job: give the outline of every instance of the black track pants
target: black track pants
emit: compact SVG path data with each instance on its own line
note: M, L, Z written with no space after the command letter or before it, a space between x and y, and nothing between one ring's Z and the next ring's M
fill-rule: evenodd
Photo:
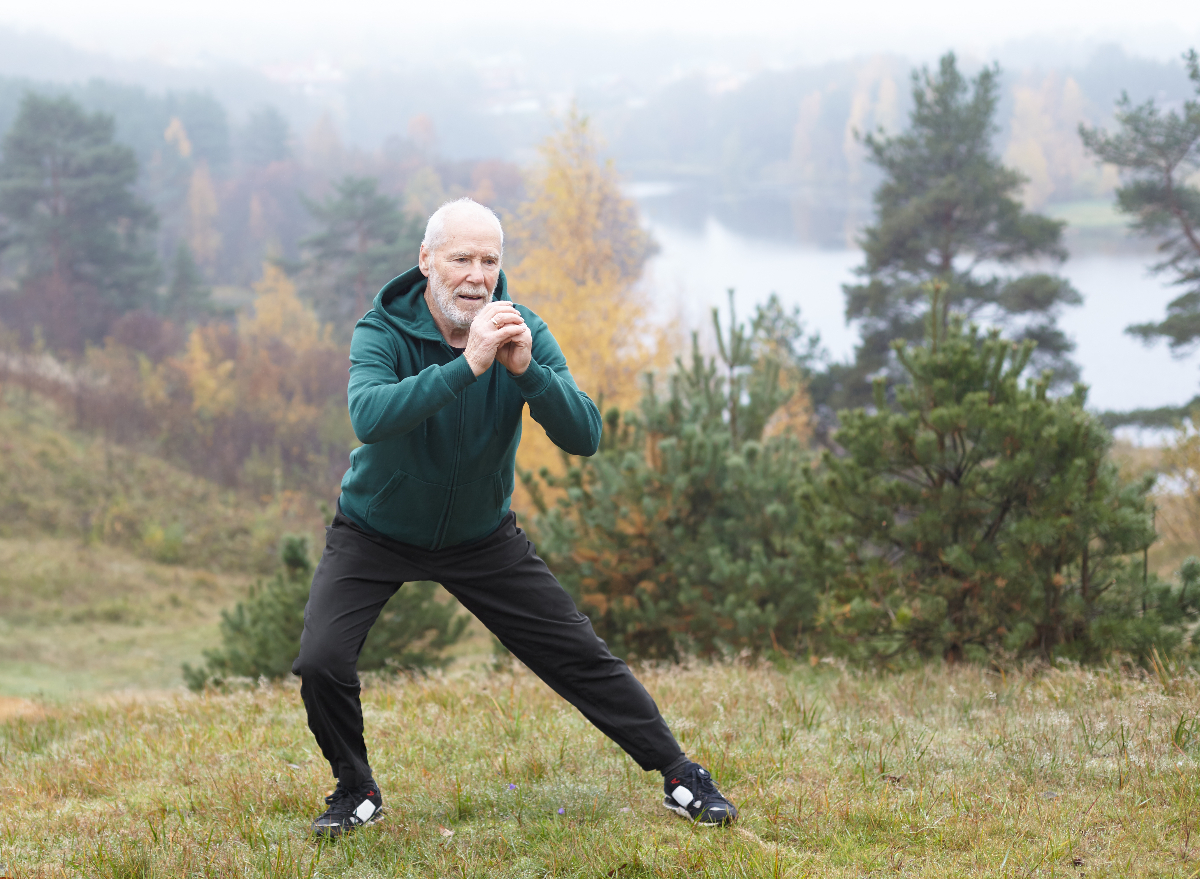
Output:
M441 583L519 659L646 770L663 769L681 757L681 750L651 697L622 660L615 658L540 558L510 512L491 536L465 546L429 552L365 532L338 513L327 531L327 544L315 574L305 613L300 653L292 672L302 677L301 691L311 731L342 786L356 786L372 777L364 739L356 661L369 631L388 599L407 581L429 580Z

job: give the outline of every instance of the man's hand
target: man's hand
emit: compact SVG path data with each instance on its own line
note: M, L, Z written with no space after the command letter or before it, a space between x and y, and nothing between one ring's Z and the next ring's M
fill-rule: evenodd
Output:
M495 359L514 376L522 375L528 367L531 360L532 344L532 335L528 326L523 326L522 333L512 340L500 346L497 350Z
M480 377L498 358L506 368L517 374L523 373L528 364L531 347L531 334L522 317L510 301L493 301L484 306L472 322L464 354L474 374ZM522 337L526 340L524 362L520 363L520 355L512 352L518 351ZM511 362L520 366L519 372L508 365Z

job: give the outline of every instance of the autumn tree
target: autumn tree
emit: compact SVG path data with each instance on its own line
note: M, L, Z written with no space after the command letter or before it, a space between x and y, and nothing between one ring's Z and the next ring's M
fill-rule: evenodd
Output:
M306 252L305 264L306 286L321 316L348 334L356 321L369 307L374 295L387 281L416 264L424 224L401 210L398 200L379 191L375 178L348 176L334 184L333 191L324 201L304 200L305 205L321 228L300 243Z
M599 145L587 118L572 110L560 130L546 139L539 149L540 161L528 178L527 199L519 208L514 222L509 222L506 246L517 257L506 271L513 297L545 319L564 352L579 386L591 395L616 404L633 404L638 397L638 376L651 360L654 340L647 297L638 282L655 245L640 224L636 204L621 193L620 180L612 162L600 159Z
M19 268L19 285L2 303L5 321L28 332L38 325L52 347L78 351L85 342L101 340L112 321L124 313L153 303L158 268L144 236L156 225L153 211L133 192L139 168L132 149L114 142L114 119L108 115L86 113L69 97L48 97L30 93L23 100L16 119L4 139L0 165L0 251Z
M189 336L186 348L178 357L168 359L146 378L143 393L159 426L166 453L187 460L195 470L227 484L242 484L268 491L280 483L325 490L340 477L353 440L345 404L347 369L344 349L333 340L331 328L321 323L308 305L298 298L293 282L278 267L268 264L256 289L252 313L240 315L236 329L223 322L196 327Z
M890 346L892 340L920 341L927 303L926 284L935 280L943 286L953 309L969 317L1006 327L1014 338L1036 340L1033 366L1052 369L1060 382L1075 378L1078 370L1067 357L1074 345L1055 324L1061 307L1080 303L1081 297L1064 278L1047 273L1003 274L995 269L1038 257L1061 261L1067 257L1060 239L1064 223L1026 211L1018 198L1025 180L1019 172L1003 166L994 152L999 71L996 67L985 68L970 82L959 70L954 54L946 54L933 74L926 69L913 74L913 106L908 129L899 135L870 134L863 138L871 161L883 171L884 179L875 194L876 220L862 235L865 262L857 271L863 282L846 286L846 319L858 322L862 332L854 366L844 378L842 396L847 403L866 403L870 397L869 377L884 371L897 380L903 377Z
M1129 326L1126 331L1148 342L1165 337L1174 351L1188 348L1200 339L1200 188L1195 177L1200 170L1200 57L1193 49L1183 56L1197 95L1180 108L1165 111L1152 99L1135 106L1127 94L1123 94L1116 107L1117 130L1110 132L1081 125L1079 130L1085 146L1100 160L1117 166L1128 176L1117 192L1118 209L1131 217L1134 230L1147 237L1157 239L1162 260L1153 267L1155 272L1171 276L1173 284L1184 292L1168 304L1165 320Z

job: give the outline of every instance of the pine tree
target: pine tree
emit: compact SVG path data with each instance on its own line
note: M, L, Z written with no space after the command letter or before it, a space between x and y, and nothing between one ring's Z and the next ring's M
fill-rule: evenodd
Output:
M813 621L843 652L860 657L938 656L984 660L1003 648L1014 653L1096 660L1118 649L1144 657L1153 646L1173 647L1200 606L1200 596L1144 580L1140 552L1156 539L1148 495L1154 479L1125 483L1108 457L1112 438L1085 408L1086 388L1057 399L1047 396L1047 379L1020 380L1033 351L1033 342L1009 342L996 329L985 334L958 315L946 316L946 300L935 290L923 346L892 345L907 381L896 386L896 408L885 407L883 379L876 380L876 408L842 412L837 439L843 454L824 453L822 467L807 474L805 533L814 535L812 564L825 577L822 613Z
M21 269L18 291L2 303L5 321L29 333L38 325L51 347L79 350L85 342L101 340L112 321L123 313L153 304L158 267L144 237L155 225L154 212L133 193L139 167L131 148L114 143L114 118L102 114L88 115L71 98L27 94L16 119L3 140L3 157L0 161L0 216L4 221L3 251Z
M1148 342L1165 337L1173 350L1185 349L1200 339L1200 188L1195 179L1200 169L1200 57L1194 49L1184 54L1189 76L1196 88L1196 97L1177 110L1163 111L1152 98L1136 107L1124 93L1116 106L1117 131L1111 133L1080 125L1080 134L1086 147L1101 161L1114 164L1128 173L1127 182L1116 191L1118 208L1133 218L1133 229L1148 237L1157 238L1163 259L1153 267L1157 273L1173 275L1173 284L1185 291L1168 305L1165 320L1129 326L1126 331Z
M185 243L179 243L172 266L171 280L167 290L167 297L164 307L167 314L182 325L203 321L216 313L217 307L212 298L212 289L205 284L204 278L194 260L190 249Z
M334 192L321 203L305 199L305 205L322 229L300 242L306 253L307 287L321 315L347 334L352 330L354 321L367 310L374 295L387 281L416 264L423 228L421 223L401 210L398 200L378 191L378 181L372 178L348 176L334 184Z
M900 376L889 346L892 340L920 340L926 303L925 283L936 279L944 288L953 308L969 317L1008 327L1016 338L1036 340L1035 366L1052 369L1058 382L1075 378L1078 369L1066 358L1074 346L1055 325L1059 308L1081 302L1078 293L1061 277L1042 273L1008 276L993 273L989 267L1010 265L1033 257L1066 258L1060 237L1064 223L1025 211L1018 199L1024 177L1000 163L993 148L999 72L997 67L986 68L970 82L959 72L954 54L946 54L934 74L925 69L913 73L913 107L908 130L898 135L870 134L863 138L872 160L886 177L875 193L876 223L865 230L862 241L866 261L858 271L864 283L845 286L847 319L860 322L861 338L853 368L840 378L842 400L856 404L869 401L869 377L884 371L894 380Z
M289 143L291 136L287 121L275 107L268 105L259 108L249 118L239 137L239 150L242 161L253 167L264 167L272 163L289 158L291 152Z
M561 477L543 467L537 477L526 471L521 475L541 513L536 522L540 547L558 577L591 618L598 632L618 654L643 658L675 658L693 652L709 655L745 648L757 651L797 650L818 601L805 542L801 540L799 494L809 457L799 438L785 427L768 436L767 427L799 390L790 390L781 379L799 366L782 352L801 349L800 323L775 303L759 312L749 329L732 315L727 329L713 315L720 346L720 359L703 357L694 336L690 363L678 360L664 399L649 380L638 412L608 411L600 452L592 458L572 459ZM557 502L551 509L543 500L544 485L557 491Z
M267 678L276 679L288 675L298 652L313 569L306 537L285 537L281 552L283 570L269 582L252 587L246 599L229 611L222 612L220 649L204 651L205 664L199 668L183 665L184 680L192 689L200 689L210 682L220 683L231 677ZM359 670L432 668L443 663L441 652L460 638L466 625L466 617L456 613L456 605L435 601L435 583L407 583L390 599L368 636L358 663Z

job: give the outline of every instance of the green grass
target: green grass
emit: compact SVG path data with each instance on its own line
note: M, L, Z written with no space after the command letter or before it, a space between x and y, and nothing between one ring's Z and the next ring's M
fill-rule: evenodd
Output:
M528 673L475 670L424 679L370 682L364 693L368 740L388 811L386 820L336 844L317 845L306 833L332 780L306 728L295 683L224 694L110 697L42 708L43 714L0 724L0 858L12 876L182 877L187 876L645 876L1190 876L1200 874L1200 843L1190 839L1199 817L1200 681L1194 676L1067 668L1008 672L932 667L886 676L853 673L826 664L786 669L736 664L645 669L640 673L689 752L709 766L742 811L742 821L728 830L694 828L660 808L660 780L645 773Z

